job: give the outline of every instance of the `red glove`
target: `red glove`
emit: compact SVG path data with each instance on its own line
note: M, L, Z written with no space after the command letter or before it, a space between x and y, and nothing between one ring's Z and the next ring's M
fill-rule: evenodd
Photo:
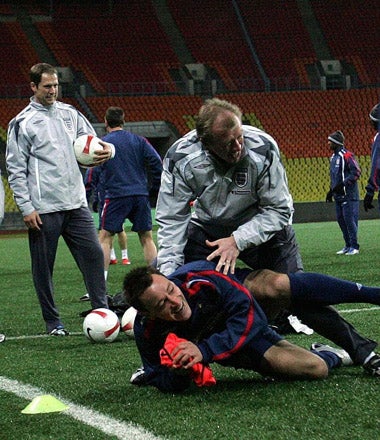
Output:
M216 380L214 376L210 367L199 362L194 365L191 368L190 376L197 386L211 386L216 384ZM178 337L173 333L169 333L166 339L164 346L160 351L161 365L167 366L169 368L173 367L173 360L170 354L177 345L181 342L185 342L186 340Z

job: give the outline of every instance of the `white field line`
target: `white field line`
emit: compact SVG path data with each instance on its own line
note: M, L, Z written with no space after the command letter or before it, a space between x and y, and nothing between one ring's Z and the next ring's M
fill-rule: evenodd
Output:
M345 309L339 310L339 313L343 314L367 312L375 311L380 310L380 306L373 306L371 307L367 307L351 309ZM33 335L15 336L6 336L6 340L16 340L33 339L49 337L49 335L47 334L41 334L37 335ZM84 333L78 332L72 332L71 331L70 336L82 336L83 334Z
M114 436L121 440L129 439L130 440L161 440L163 439L154 435L140 426L118 420L100 413L96 411L74 403L62 398L59 396L54 396L70 408L62 411L62 414L67 415L83 423L99 430L106 434ZM32 401L35 397L47 394L42 389L0 376L0 389L14 394L21 398Z
M372 307L359 308L354 309L340 310L339 313L352 313L372 311L380 310L380 306L374 306Z
M7 336L6 334L6 340L16 340L35 339L49 337L64 338L64 336L51 336L48 334L38 334L36 335L31 335L11 336ZM84 336L82 332L70 332L70 336Z

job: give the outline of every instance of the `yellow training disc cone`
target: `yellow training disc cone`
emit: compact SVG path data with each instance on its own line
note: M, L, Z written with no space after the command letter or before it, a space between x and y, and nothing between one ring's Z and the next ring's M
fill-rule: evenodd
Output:
M33 399L30 404L27 405L20 413L27 414L35 414L42 413L59 412L68 409L68 406L61 402L53 396L49 395L41 395L43 396L38 396Z

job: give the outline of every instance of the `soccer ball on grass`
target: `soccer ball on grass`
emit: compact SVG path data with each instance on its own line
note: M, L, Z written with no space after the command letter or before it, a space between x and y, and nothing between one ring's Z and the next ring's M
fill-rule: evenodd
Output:
M111 342L115 340L119 333L120 329L120 324L118 316L112 311L108 309L103 308L99 308L91 311L85 318L83 324L83 331L85 335L90 341L95 342Z
M133 307L129 307L125 312L122 317L121 322L121 329L127 336L134 337L134 332L133 328L135 319L137 312L137 310Z

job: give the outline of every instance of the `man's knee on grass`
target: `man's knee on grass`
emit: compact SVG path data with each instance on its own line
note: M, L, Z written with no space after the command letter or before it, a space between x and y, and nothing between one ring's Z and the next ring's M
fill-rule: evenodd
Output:
M264 361L263 366L265 370L265 373L277 376L281 378L288 378L323 379L328 376L328 367L324 360L318 356L303 348L290 343L288 341L282 340L268 349L264 355Z

